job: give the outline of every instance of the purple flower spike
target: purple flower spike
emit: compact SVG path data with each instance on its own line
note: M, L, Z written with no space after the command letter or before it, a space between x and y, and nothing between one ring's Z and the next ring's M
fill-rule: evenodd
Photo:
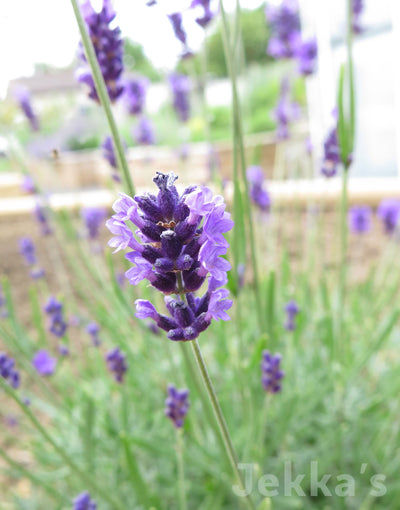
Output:
M360 234L366 233L371 230L372 220L372 209L368 206L353 206L348 213L348 222L349 228L353 233Z
M49 331L59 338L62 338L65 334L68 326L66 322L63 317L63 307L62 303L58 301L52 295L48 301L44 308L44 310L49 317Z
M329 133L324 143L324 154L322 166L321 173L327 177L332 177L336 175L341 161L340 150L338 138L337 133L337 126L335 126Z
M115 380L119 383L123 382L124 375L127 370L127 366L126 359L125 355L122 353L118 347L117 347L107 353L105 358L107 366L109 371L113 373Z
M179 119L183 122L187 122L190 116L190 102L189 95L191 88L191 84L190 80L186 75L174 73L169 76L169 81L171 89L173 96L173 105Z
M400 200L390 198L386 198L381 201L378 207L377 212L377 216L382 220L384 228L386 233L390 235L394 234L399 225L400 217Z
M174 341L186 341L193 340L210 325L212 319L229 320L226 311L233 303L227 299L228 290L216 290L227 283L227 272L230 268L229 262L223 256L227 253L228 244L222 235L233 227L233 222L225 209L225 204L222 196L214 196L209 188L190 186L180 196L174 184L177 177L173 173L163 174L158 172L154 180L159 190L157 195L147 193L131 198L123 194L112 207L116 213L106 224L113 234L118 234L108 243L117 250L129 247L133 250L125 256L134 265L125 273L130 282L135 285L144 279L165 295L165 303L169 316L160 314L149 301L140 299L136 301L136 317L143 319L151 318L155 322L157 327L167 332L168 338ZM208 289L202 298L195 297L194 293L200 288L208 277ZM130 222L139 227L134 236ZM176 299L170 296L176 294Z
M261 368L262 374L262 384L265 391L272 394L281 391L281 381L284 376L284 372L280 368L281 359L281 355L279 354L272 355L268 350L264 350L262 356Z
M300 33L300 21L297 2L296 0L284 0L279 6L267 6L265 13L267 20L270 24L272 33L267 50L268 54L277 59L281 59L290 58L294 56Z
M190 6L192 8L202 7L203 11L202 16L200 16L196 19L196 23L203 28L206 28L212 20L214 18L214 14L211 10L210 5L210 0L193 0Z
M112 7L110 0L103 0L102 8L100 12L96 12L92 6L90 0L86 0L81 6L82 13L88 29L89 35L92 41L98 61L108 92L111 101L113 102L119 98L123 92L124 87L121 80L121 76L123 69L123 42L121 36L120 28L110 28L110 24L115 19L116 14ZM87 63L82 44L79 45L78 56L81 62L81 66L77 71L77 78L79 82L84 83L89 87L89 97L99 103L99 98L95 88L92 75Z
M89 492L85 491L78 495L73 501L73 510L97 510L97 505L95 501L91 499Z
M35 207L34 211L34 215L40 227L41 233L44 236L52 235L53 231L49 223L47 213L45 207L44 207L38 202L37 201Z
M14 359L8 356L4 353L0 351L0 376L6 380L7 380L10 385L16 390L20 385L20 376L19 372L15 368L15 363Z
M91 240L98 238L99 234L100 228L104 223L106 215L106 211L104 208L92 207L88 207L81 210L81 216L87 230L88 236Z
M19 248L20 254L24 257L27 264L27 265L31 266L35 264L36 264L35 246L31 238L27 237L26 237L19 239Z
M177 428L182 428L184 423L184 419L189 409L189 390L185 389L178 389L173 385L169 385L167 390L168 396L165 402L165 415L172 421L173 425Z
M114 149L113 142L111 136L107 136L104 140L101 146L103 158L107 161L114 171L112 174L113 181L120 182L121 180L120 176L118 172L118 165L116 155ZM122 147L126 153L126 145L123 140Z
M264 179L262 168L258 166L250 166L246 172L247 178L250 184L249 195L254 204L258 207L263 211L269 211L271 204L271 200L269 195L267 191L265 190L263 185Z
M124 93L124 100L125 106L127 110L131 115L135 115L142 114L144 110L146 98L146 94L149 83L147 78L138 76L125 82Z
M30 175L24 175L23 179L21 183L21 190L25 193L30 194L34 194L36 191L36 187L35 183L33 179Z
M32 360L32 365L40 375L45 376L49 376L53 374L55 370L57 363L57 358L52 358L47 350L38 350Z
M148 117L142 116L139 120L133 132L133 136L138 144L147 145L155 145L155 138L154 129L152 123Z
M99 338L100 326L95 322L91 322L86 326L86 330L89 335L91 336L92 344L96 347L97 347L101 344L101 340Z
M273 113L273 115L277 123L277 129L276 136L278 141L288 139L289 137L289 124L298 118L300 113L300 108L298 103L291 101L290 94L290 84L288 79L286 76L281 83L280 97L277 105Z
M285 307L285 311L287 315L287 319L286 322L284 326L286 330L291 331L295 330L295 318L300 311L300 310L297 304L294 300L290 300Z
M365 6L364 4L364 0L352 0L352 8L353 14L352 27L353 31L355 34L359 34L363 32L362 24L361 23L361 19L360 19L363 12Z
M317 43L315 38L312 38L305 41L299 43L296 49L296 57L298 65L298 70L301 75L306 76L313 74L316 70L318 53L318 48Z
M1 284L0 285L0 318L4 318L8 317L8 313L6 300L3 294L3 292Z
M30 124L31 129L34 131L39 131L39 121L37 116L32 106L30 93L27 89L23 88L16 89L15 95L21 109L25 115Z

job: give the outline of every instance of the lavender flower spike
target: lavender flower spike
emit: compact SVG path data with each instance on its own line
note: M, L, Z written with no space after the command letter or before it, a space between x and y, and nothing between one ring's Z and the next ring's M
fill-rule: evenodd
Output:
M249 193L251 200L263 211L269 211L271 203L270 197L267 191L265 190L263 185L264 179L262 168L258 166L250 166L246 172L247 178L250 184L250 188Z
M368 233L371 229L372 215L372 211L370 207L365 205L363 206L354 206L349 210L348 215L348 223L349 229L354 233L359 234Z
M307 40L300 42L296 49L296 57L298 65L298 70L300 74L304 76L308 76L314 73L317 65L318 49L316 38L312 38Z
M37 261L35 251L35 247L33 242L31 238L27 237L24 237L19 240L19 249L20 253L24 258L26 262L29 266L35 265Z
M139 76L131 79L125 82L124 95L124 100L125 106L127 110L131 115L135 115L142 114L144 110L145 105L147 88L149 83L148 79L144 77Z
M289 58L293 57L298 43L300 31L300 21L297 2L296 0L285 0L278 6L267 6L265 14L268 22L270 23L272 33L267 50L268 54L277 59Z
M4 352L0 352L0 376L6 380L7 380L10 385L15 389L19 388L20 382L20 376L19 372L15 368L15 363L14 359L8 356Z
M169 315L160 314L150 302L140 299L136 301L136 316L141 319L151 318L157 326L167 332L168 338L175 341L187 341L195 338L211 324L212 319L229 320L226 310L233 304L227 297L229 292L219 288L227 282L226 272L231 268L229 262L223 257L226 253L228 244L222 235L233 227L233 222L225 209L225 204L221 196L213 197L211 189L192 186L179 195L174 183L177 177L172 173L167 174L157 173L154 181L159 189L158 196L148 193L134 197L134 202L130 197L122 196L114 205L115 215L105 224L116 236L108 243L117 250L129 247L133 250L125 257L135 265L125 273L130 282L135 285L144 279L165 295L165 304ZM193 294L203 285L208 277L208 289L201 299ZM129 222L137 226L137 238L133 235ZM176 294L176 299L170 294Z
M281 381L284 376L284 372L280 368L281 359L281 355L279 354L272 355L268 350L264 350L262 356L261 368L262 374L262 383L264 388L266 392L271 393L278 393L281 389Z
M295 318L300 311L300 310L297 304L294 300L290 300L285 307L285 309L287 316L287 320L284 326L286 330L291 331L295 330Z
M90 0L86 0L81 6L82 13L86 23L89 35L92 41L98 61L107 89L110 99L113 102L120 97L124 88L121 80L121 76L123 69L123 44L119 28L110 29L110 24L115 19L116 14L112 7L111 0L103 0L102 8L99 13L94 10ZM99 98L95 87L93 78L84 53L82 44L80 43L78 55L81 61L81 66L77 71L77 77L78 81L86 84L89 88L89 97L99 103Z
M25 115L30 124L31 129L34 131L39 131L39 121L37 116L32 106L30 93L27 89L23 88L18 88L15 93L15 95L21 109Z
M172 422L176 428L182 428L184 423L184 419L188 411L190 405L188 400L189 392L187 389L178 389L173 385L168 385L168 396L165 402L165 414Z
M174 73L169 76L169 81L173 96L173 105L179 119L183 122L187 122L190 116L190 104L189 93L191 89L191 85L190 80L186 75Z
M384 198L380 203L377 210L377 216L382 220L384 227L386 233L390 235L394 234L399 225L400 219L400 200L396 199L388 198Z
M107 353L105 357L107 366L110 372L112 372L116 381L119 383L123 382L124 375L128 368L126 362L125 355L120 351L118 347L117 347Z
M57 360L51 357L47 350L38 350L32 360L32 365L40 375L45 376L49 376L53 374L55 370L57 364Z
M68 326L63 316L63 307L62 303L58 301L52 295L48 301L44 308L44 310L49 317L49 331L59 338L61 338L64 336Z
M95 322L91 322L86 326L86 330L87 332L91 337L92 342L95 347L98 347L101 343L100 339L99 338L100 326Z
M81 210L81 216L86 228L88 236L91 240L98 238L99 234L100 228L103 224L106 216L106 211L104 208L92 207L86 207Z
M85 491L78 495L73 501L73 510L97 510L97 505L95 501L91 499L89 492Z
M352 27L354 34L358 34L362 33L363 29L361 23L361 19L360 19L363 12L365 6L364 4L364 0L352 0L352 8L353 14Z
M339 143L337 133L337 126L335 126L329 133L324 143L324 154L322 166L321 173L327 177L332 177L336 175L338 170L338 167L341 161Z
M143 116L140 119L133 132L134 137L137 143L144 145L153 145L155 142L155 136L153 126L150 120L147 117Z

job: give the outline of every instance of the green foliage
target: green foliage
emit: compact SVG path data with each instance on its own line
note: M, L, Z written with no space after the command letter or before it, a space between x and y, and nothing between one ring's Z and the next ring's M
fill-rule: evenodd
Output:
M160 73L155 68L145 54L143 47L139 44L126 37L124 40L124 64L126 71L134 72L147 77L152 81L159 81L161 77Z

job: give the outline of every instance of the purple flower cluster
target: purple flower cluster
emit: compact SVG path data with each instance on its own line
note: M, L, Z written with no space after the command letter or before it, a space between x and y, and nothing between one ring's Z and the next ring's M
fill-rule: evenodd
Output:
M182 58L187 58L192 56L192 53L189 48L187 42L187 35L182 23L182 14L179 12L174 12L176 13L169 14L168 17L171 23L174 33L175 37L182 43L183 49Z
M153 126L149 118L145 117L146 116L141 116L138 122L133 131L133 135L135 139L138 144L147 145L153 145L155 142L155 136Z
M388 198L384 198L381 202L378 207L377 212L377 216L382 220L384 227L386 233L390 235L394 234L399 225L400 219L400 200L396 199Z
M53 232L51 227L49 223L45 208L38 201L35 206L34 213L34 215L39 225L41 232L42 235L45 236L51 235Z
M202 15L196 18L196 23L203 28L206 28L212 20L214 16L214 14L211 10L210 5L210 0L192 0L192 2L190 6L191 8L195 8L199 7L203 9Z
M43 277L45 273L43 269L37 266L36 252L34 244L31 238L26 237L19 239L19 253L23 256L25 260L27 265L32 267L30 274L32 278L36 278L35 279Z
M182 122L186 122L189 118L190 114L190 103L189 94L191 89L191 85L189 77L185 75L176 73L172 73L169 77L169 81L171 89L173 96L173 105L178 117Z
M97 505L95 501L91 499L89 492L85 491L78 495L73 501L73 510L97 510Z
M31 101L31 97L29 91L24 88L18 88L15 93L15 95L20 107L30 124L31 129L34 131L39 131L39 121L37 116L33 109Z
M118 165L113 143L112 137L108 135L104 140L101 146L102 150L102 154L105 160L107 160L109 164L113 169L112 177L114 181L118 182L122 181L118 172ZM123 141L122 146L126 153L126 145Z
M99 235L100 228L104 223L106 216L106 211L104 208L92 207L86 207L81 210L81 217L86 228L88 237L92 240L97 238Z
M116 381L119 383L123 382L124 375L127 370L126 356L122 353L118 347L117 347L107 353L105 357L107 366L110 372L112 372Z
M297 60L298 70L299 73L304 76L308 76L314 73L317 65L318 49L317 43L315 38L311 38L303 41L300 40L296 47L295 54Z
M360 206L354 206L349 209L348 214L348 224L349 228L353 233L360 234L366 233L371 230L372 220L372 211L370 207L365 205Z
M280 97L277 105L273 112L273 115L276 120L277 124L276 136L278 140L284 140L289 138L289 124L298 118L300 113L300 108L298 103L292 101L290 97L290 84L288 79L286 76L281 83Z
M300 19L296 0L283 0L282 4L275 6L268 5L265 12L267 20L270 24L272 33L267 50L268 54L277 59L290 58L294 57L300 31Z
M262 356L261 368L262 374L262 384L266 392L271 393L278 393L281 389L281 381L284 376L284 372L280 368L281 359L281 355L279 354L272 355L268 350L264 350Z
M250 184L250 189L249 191L250 197L254 204L258 207L263 211L267 211L270 209L271 201L270 197L268 193L263 186L264 178L262 168L259 166L250 166L246 172L247 178Z
M25 174L27 175L24 175L21 184L21 189L24 193L33 194L36 192L36 186L34 181L32 177L28 174Z
M137 76L125 82L124 93L124 100L127 111L132 115L142 114L144 110L145 105L147 88L149 82L147 78L143 77Z
M228 244L222 234L228 232L233 226L233 221L225 210L226 204L221 196L213 197L211 190L205 187L190 186L180 196L174 184L177 177L172 173L167 174L157 173L154 181L160 189L157 196L148 193L132 197L122 194L112 207L116 213L106 224L114 236L108 243L117 251L128 248L134 250L126 254L126 258L135 265L125 273L131 284L135 285L146 278L152 286L165 294L165 304L170 316L159 314L150 302L140 299L136 301L136 316L141 319L150 318L155 321L158 327L168 332L168 338L177 341L193 340L210 325L212 318L226 320L230 319L226 312L231 306L233 302L227 299L229 291L219 288L227 282L226 272L230 269L230 263L221 256L226 254ZM201 288L208 275L208 291L201 297L195 297L193 293ZM130 225L132 224L137 227L135 238ZM175 299L171 297L171 293L179 296Z
M286 330L291 331L295 330L295 319L300 310L297 304L294 300L292 300L287 303L285 307L285 311L287 315L286 321L284 326Z
M62 303L58 301L55 297L51 296L46 304L44 308L45 313L49 316L49 331L61 339L64 336L67 329L67 324L63 317L63 307Z
M358 34L362 33L363 29L361 23L361 19L360 19L364 9L364 0L352 0L352 12L353 10L352 28L354 33Z
M176 428L181 428L184 423L184 419L188 411L189 407L189 390L185 389L178 389L173 385L169 385L167 390L168 396L165 402L165 414L172 422Z
M91 337L92 342L95 347L98 347L101 343L100 339L99 338L100 326L95 322L90 322L86 327L87 332Z
M337 132L337 126L333 127L324 142L324 152L323 161L321 169L321 173L328 178L337 175L338 167L341 162L340 150Z
M0 318L6 318L8 315L8 309L7 311L5 296L4 298L2 287L0 283Z
M87 26L89 35L92 41L98 61L108 92L111 101L113 102L120 97L123 92L124 87L121 81L121 76L123 69L123 44L119 27L113 29L109 28L116 15L110 0L103 0L102 8L99 13L94 10L90 0L86 0L81 6L82 13ZM89 97L95 101L99 101L93 78L84 53L82 43L80 43L78 55L83 64L77 71L77 80L89 86Z
M4 352L0 352L0 376L8 381L11 386L15 389L19 388L20 382L20 376L19 372L15 368L15 363L14 359L8 356Z
M32 360L32 365L40 375L45 376L49 376L53 374L55 370L57 363L57 359L52 357L51 356L48 351L43 349L36 352Z

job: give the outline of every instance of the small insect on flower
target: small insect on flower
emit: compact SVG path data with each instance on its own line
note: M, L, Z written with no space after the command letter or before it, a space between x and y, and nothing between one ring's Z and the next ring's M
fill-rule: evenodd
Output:
M183 427L185 417L188 411L189 407L189 390L185 389L178 389L173 385L169 385L167 390L168 396L165 402L165 414L172 422L177 429Z

